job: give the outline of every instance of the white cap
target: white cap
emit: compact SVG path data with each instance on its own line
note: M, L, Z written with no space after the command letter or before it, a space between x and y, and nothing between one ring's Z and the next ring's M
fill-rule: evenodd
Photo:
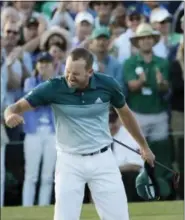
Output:
M152 11L150 17L150 23L159 22L161 22L169 18L171 18L171 14L164 8L157 8L153 10Z
M82 21L86 21L92 25L94 24L94 18L89 12L83 11L85 12L79 12L76 16L75 20L75 24L78 24L82 22Z

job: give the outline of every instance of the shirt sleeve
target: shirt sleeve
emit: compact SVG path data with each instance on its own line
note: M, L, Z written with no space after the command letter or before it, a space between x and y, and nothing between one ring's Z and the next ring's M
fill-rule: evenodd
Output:
M28 101L31 106L35 108L41 106L48 105L52 103L52 99L53 93L52 88L52 84L50 80L47 81L40 84L29 92L29 93L24 96L24 98Z
M111 104L116 108L122 108L125 104L125 97L122 91L122 89L117 81L113 79L111 79L112 81L112 91L111 96L112 94L111 100Z

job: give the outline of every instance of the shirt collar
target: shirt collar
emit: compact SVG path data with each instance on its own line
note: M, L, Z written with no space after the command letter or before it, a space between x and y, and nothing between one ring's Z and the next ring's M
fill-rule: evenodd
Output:
M137 61L140 62L146 63L145 62L142 55L139 53L135 56L137 56ZM157 62L157 61L156 57L157 58L153 53L152 57L152 61L150 62Z

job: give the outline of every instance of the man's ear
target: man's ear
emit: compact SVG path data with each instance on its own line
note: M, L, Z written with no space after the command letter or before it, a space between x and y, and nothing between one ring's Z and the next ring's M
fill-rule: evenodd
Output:
M94 71L92 68L88 70L89 76L92 76Z

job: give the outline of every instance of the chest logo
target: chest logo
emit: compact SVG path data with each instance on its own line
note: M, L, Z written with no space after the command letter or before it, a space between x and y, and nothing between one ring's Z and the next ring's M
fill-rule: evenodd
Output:
M95 102L95 103L99 104L97 103L102 103L104 102L100 99L102 98L97 98Z

